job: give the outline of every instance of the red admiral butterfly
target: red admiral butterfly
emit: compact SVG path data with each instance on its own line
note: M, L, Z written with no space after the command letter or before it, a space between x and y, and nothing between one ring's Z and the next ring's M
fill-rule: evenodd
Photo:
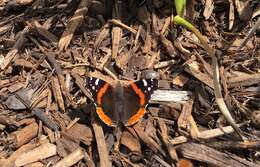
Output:
M119 83L114 87L108 83L103 80L94 77L90 77L86 79L86 86L89 91L92 95L96 108L96 112L99 117L103 122L109 126L116 126L120 123L122 123L126 126L130 126L136 123L143 117L145 113L145 109L149 101L154 90L158 88L158 80L154 79L144 79L137 81L125 86Z

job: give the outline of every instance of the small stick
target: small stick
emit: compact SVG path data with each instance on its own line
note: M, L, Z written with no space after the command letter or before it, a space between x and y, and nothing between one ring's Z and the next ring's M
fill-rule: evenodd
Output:
M142 27L143 26L139 25L138 30L136 33L135 39L134 42L134 47L132 48L136 48L138 43L138 39L139 39L141 33Z
M171 167L171 165L166 162L157 155L155 155L157 154L153 155L153 158L157 161L162 165L165 167Z
M7 54L4 59L4 61L0 62L0 69L2 70L7 69L7 68L10 64L13 59L14 59L18 52L24 45L27 41L28 41L26 37L25 37L27 33L29 33L30 30L28 26L26 26L23 30L19 35L20 35L18 39L12 48Z
M65 105L64 100L62 94L61 85L60 85L57 77L53 76L52 78L52 82L51 82L53 93L54 93L54 97L57 102L59 107L62 112L65 112Z
M33 112L37 118L37 119L43 121L41 122L49 128L55 131L58 131L59 129L58 125L56 124L54 120L51 119L47 116L49 115L45 113L43 109L37 108L36 107L33 111Z
M86 96L93 101L91 94L87 91L84 85L84 81L83 80L77 73L73 72L71 72L72 77L75 79L75 82L77 86L81 89L85 96Z
M24 153L18 157L17 158L15 161L15 163L16 167L24 166L24 165L41 160L42 160L49 157L56 155L56 145L49 143L45 143L34 149Z
M192 115L191 116L193 106L193 102L194 102L192 98L191 100L187 101L184 105L183 107L180 115L177 122L178 128L188 130L186 131L190 131L190 118Z
M171 16L168 17L164 20L164 24L160 33L162 36L166 36L167 34L167 32L166 32L169 27L171 24Z
M109 159L109 155L106 144L105 139L104 133L102 127L94 117L92 119L92 125L94 132L96 140L99 156L100 162L100 166L103 167L112 167L112 165Z
M173 59L170 60L158 62L156 65L155 63L154 67L155 69L164 68L174 64L176 64L177 61Z
M71 41L72 37L73 37L74 33L79 25L80 25L84 18L84 17L88 10L88 6L90 5L92 0L81 0L78 6L78 8L75 12L72 18L70 19L65 31L63 32L62 36L59 41L59 49L62 50L66 50Z
M182 102L186 101L190 99L191 92L185 91L181 91L165 90L156 90L151 97L151 103L156 102Z
M260 17L259 17L256 23L248 33L244 39L242 41L238 49L237 48L237 52L238 52L242 49L249 39L257 29L258 27L259 29L260 23Z
M118 80L117 76L111 71L108 69L108 68L104 67L104 71L114 79L114 80Z
M34 123L31 124L27 126L20 130L16 131L11 134L11 137L13 137L15 141L14 146L16 148L18 148L26 143L27 143L32 139L36 137L38 132L38 124L34 122Z
M209 139L222 136L223 135L229 134L234 132L234 128L233 130L232 126L227 126L225 127L219 128L208 130L203 131L198 134L198 138L201 139ZM177 137L171 140L170 141L171 144L176 145L184 143L188 141L188 138L184 136L181 136ZM246 124L237 124L238 127L240 127Z
M170 158L175 161L178 161L178 157L176 151L176 150L173 145L169 142L169 134L167 126L165 122L163 121L158 121L158 124L160 129L160 133L159 133L161 137L163 142L166 147Z
M95 49L99 47L101 43L108 35L110 31L109 27L111 26L107 23L101 28L101 31L97 37L95 41L94 46Z
M61 66L57 61L55 58L55 55L52 53L46 53L48 54L47 56L48 60L53 68L55 69L55 73L57 74L58 79L57 84L60 85L60 89L61 93L65 96L65 99L69 106L70 105L74 105L73 103L71 93L70 95L69 91L66 86L65 81L63 74L63 72ZM61 97L62 99L62 96Z
M241 141L243 142L239 141L223 141L211 142L207 143L207 145L218 149L235 149L240 151L242 149L259 149L260 147L260 141L256 141L258 140L254 141Z
M112 58L116 59L115 58L117 57L119 50L119 46L122 36L122 31L121 27L117 26L113 26L112 31ZM114 0L114 6L112 10L112 16L113 18L121 20L122 16L122 1L120 0Z
M182 145L178 148L179 152L183 155L184 158L191 159L206 163L209 166L226 166L245 167L260 167L257 164L246 160L234 154L222 152L207 146L203 144L199 144L191 142Z
M84 153L84 160L86 161L86 165L89 167L95 167L95 165L90 156L85 152Z
M225 126L227 127L218 128L204 131L199 133L198 138L203 139L209 139L221 136L227 134L233 133L234 131L234 129L230 126ZM237 124L238 126L239 127L243 125L246 125L244 124Z
M29 144L26 144L22 146L14 152L11 155L8 159L3 159L3 161L0 160L0 166L3 167L9 167L14 166L14 162L17 158L18 157L24 153L35 148L36 146L37 148L37 144L27 143Z
M72 126L80 120L80 118L75 118L74 120L70 122L68 126L67 125L66 130L70 129Z
M116 25L121 26L121 27L126 29L135 35L136 33L137 35L137 31L134 29L128 26L120 21L116 19L112 19L108 21Z
M166 153L164 151L156 141L152 138L145 132L144 131L140 126L139 124L135 124L133 127L134 130L138 136L143 142L144 143L155 153L158 154L156 153L160 153L164 156L166 156Z
M82 149L78 148L78 149L74 151L70 154L55 164L53 167L69 167L75 164L79 161L84 158L84 151L83 153Z

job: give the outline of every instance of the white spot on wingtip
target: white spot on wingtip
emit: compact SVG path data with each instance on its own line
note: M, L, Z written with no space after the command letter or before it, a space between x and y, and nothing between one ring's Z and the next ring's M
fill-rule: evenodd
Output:
M151 87L148 87L148 91L151 91Z
M95 86L92 86L92 90L95 90Z
M99 82L99 80L98 78L95 82L96 87L97 86Z
M147 82L144 78L142 81L145 87L147 86Z

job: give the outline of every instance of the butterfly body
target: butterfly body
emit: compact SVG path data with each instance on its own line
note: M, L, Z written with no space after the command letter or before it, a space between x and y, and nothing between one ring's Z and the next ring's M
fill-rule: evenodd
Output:
M140 80L136 82L132 82L132 83L126 86L119 83L113 86L102 80L94 77L89 77L86 81L86 85L88 89L91 93L93 97L96 108L96 112L99 117L103 122L109 126L116 126L120 123L122 123L126 126L130 126L138 122L142 118L145 113L145 108L149 101L152 94L154 90L158 88L158 82L156 79Z

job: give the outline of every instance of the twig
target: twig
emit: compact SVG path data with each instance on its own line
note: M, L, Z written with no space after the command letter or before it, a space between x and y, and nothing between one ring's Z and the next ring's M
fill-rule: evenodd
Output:
M161 164L159 165L163 165L165 167L171 167L171 165L166 162L159 157L159 156L155 154L154 156L153 154L153 158Z
M47 144L42 144L42 145L34 149L24 153L18 157L17 158L15 161L15 166L20 167L18 166L23 166L32 162L36 162L36 161L40 160L56 155L57 153L56 145L49 143L45 143Z
M242 48L242 46L243 48L249 39L257 29L258 27L259 29L260 23L260 17L259 17L256 23L248 33L244 39L242 41L238 49L237 50L238 53Z
M156 90L151 97L151 102L182 102L186 101L190 99L191 92L185 91L181 91L165 90Z
M79 161L84 158L84 153L79 147L78 149L74 151L66 157L61 160L54 165L53 167L69 167L73 165Z
M96 140L99 156L100 162L100 166L103 167L112 167L112 165L109 159L109 155L106 144L104 135L102 127L94 117L92 120L92 125L94 132Z
M201 139L205 139L203 140L208 139L206 140L210 139L222 136L222 135L226 135L234 132L234 128L233 130L232 126L227 126L225 127L219 128L207 130L203 131L198 134L198 138ZM170 139L171 144L176 145L187 142L188 140L188 138L184 136L180 136L175 138L171 140ZM238 127L240 127L246 124L237 124Z
M179 151L185 158L192 159L199 161L204 162L210 165L215 166L227 166L246 167L258 167L260 166L252 162L246 160L234 154L221 152L217 150L210 147L206 146L202 144L193 143L191 142L192 143L187 143L180 146Z
M122 37L122 31L121 27L117 26L113 26L112 31L112 58L116 58L118 54L119 48L119 44ZM122 1L120 0L114 0L114 5L112 15L113 18L121 20L122 16Z
M70 129L72 126L80 120L80 118L75 118L74 120L70 122L68 126L67 125L66 130Z
M14 59L18 52L24 45L28 40L27 39L26 37L25 39L26 34L29 33L30 30L28 26L26 26L23 30L19 35L20 35L18 39L11 50L9 51L2 62L0 62L0 69L3 70L7 68L10 64L13 59Z
M62 36L59 41L59 49L61 50L65 50L68 46L72 38L75 31L80 24L84 18L84 15L87 13L89 4L91 4L91 0L81 0L80 5L79 3L78 8L75 12L74 15L70 20L67 26L65 31L63 32Z
M120 21L115 19L112 19L108 21L116 25L121 26L121 27L126 29L135 35L137 34L137 31L134 29L128 26Z

